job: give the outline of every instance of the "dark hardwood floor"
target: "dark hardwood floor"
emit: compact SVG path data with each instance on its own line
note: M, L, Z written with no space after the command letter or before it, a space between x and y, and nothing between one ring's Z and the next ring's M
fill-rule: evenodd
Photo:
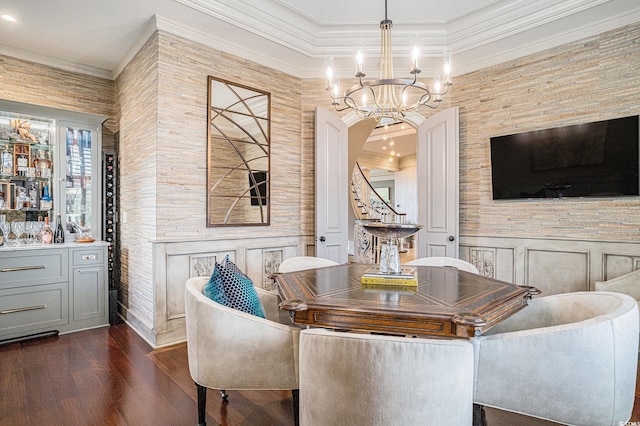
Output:
M59 336L32 340L0 346L0 425L195 425L197 421L196 392L188 371L186 344L154 350L124 323L113 326ZM210 390L208 394L207 425L293 425L291 392L286 391L257 391L229 392L229 404L222 403L216 391ZM640 421L640 383L636 385L636 402L631 421ZM506 418L488 412L497 420L493 424L515 424Z
M154 350L124 323L113 326L48 338L39 339L0 346L0 425L185 425L197 425L196 388L188 372L186 344ZM223 404L217 392L210 390L208 394L207 425L293 425L292 393L284 391L248 392L229 392L229 404Z

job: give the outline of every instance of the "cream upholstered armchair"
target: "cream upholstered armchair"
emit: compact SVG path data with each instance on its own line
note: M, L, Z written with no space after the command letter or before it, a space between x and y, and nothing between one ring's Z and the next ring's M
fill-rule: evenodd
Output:
M570 425L622 425L630 418L633 406L638 355L638 311L635 300L627 295L608 292L577 292L549 296L531 300L528 306L482 335L471 340L475 353L475 377L474 400L476 404Z
M622 293L630 295L640 304L640 270L636 270L631 272L611 279L606 281L595 281L595 290L600 291L609 291Z
M299 328L294 326L277 322L281 320L291 323L288 316L281 316L276 294L256 287L256 290L266 313L266 319L262 318L224 306L204 296L202 289L208 281L208 277L190 278L186 283L185 296L185 310L189 369L198 391L198 425L205 425L206 387L221 390L223 399L227 398L225 390L293 390L294 418L297 424L298 402L298 356Z
M640 300L640 270L636 270L631 272L611 279L606 281L595 281L595 290L602 291L610 291L623 293L631 296L638 301Z
M328 259L310 256L296 256L284 260L278 267L278 273L284 273L293 272L301 270L311 269L331 266L338 265L338 263Z
M472 264L468 262L461 259L454 258L448 257L439 257L435 256L433 257L428 257L418 258L405 263L406 266L416 265L423 266L449 266L454 267L460 270L477 274L479 273L478 269Z
M306 329L300 333L300 424L308 426L326 425L375 426L400 425L453 425L460 426L472 424L473 348L468 341L456 340L409 338L390 336L337 332L321 329Z

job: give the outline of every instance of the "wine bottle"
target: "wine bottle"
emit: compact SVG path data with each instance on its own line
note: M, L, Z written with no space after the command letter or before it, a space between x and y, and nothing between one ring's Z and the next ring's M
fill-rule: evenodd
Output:
M56 228L54 234L54 243L64 243L65 241L65 231L62 225L61 216L59 213L57 216L57 223Z
M0 174L5 176L9 176L13 175L13 154L10 149L8 145L4 145L1 153L0 154Z
M47 215L45 218L45 225L43 230L42 231L42 243L45 244L52 244L54 235L49 225L49 218Z
M27 176L30 163L30 149L28 145L14 145L15 173L18 176Z
M36 177L51 178L51 161L47 158L44 150L37 150L38 156L33 162L33 165L35 172Z
M41 198L40 199L40 210L50 210L52 209L53 201L49 193L49 187L45 182L43 189L43 193Z

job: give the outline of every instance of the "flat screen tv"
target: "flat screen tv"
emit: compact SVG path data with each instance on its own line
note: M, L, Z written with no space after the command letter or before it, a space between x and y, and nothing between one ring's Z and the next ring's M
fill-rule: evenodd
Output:
M581 197L616 197L640 195L639 188L639 122L638 115L608 120L494 137L490 137L493 200L515 199Z

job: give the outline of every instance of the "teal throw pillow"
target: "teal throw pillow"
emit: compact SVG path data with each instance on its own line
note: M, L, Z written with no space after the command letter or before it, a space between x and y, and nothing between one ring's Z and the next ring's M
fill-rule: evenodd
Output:
M229 300L225 292L223 283L222 272L221 274L222 266L217 262L215 262L214 268L210 279L204 287L203 290L203 294L210 299L223 305L228 306L229 304Z
M251 280L241 271L237 267L230 259L228 254L222 264L215 262L214 268L210 279L203 289L203 294L210 299L225 306L255 315L266 319L264 309Z
M255 289L252 281L241 271L237 267L229 258L227 254L221 268L222 282L228 302L227 306L264 318L266 318L264 309Z
M221 265L224 269L230 270L235 274L239 274L243 276L244 277L248 278L230 259L230 255L226 255Z

